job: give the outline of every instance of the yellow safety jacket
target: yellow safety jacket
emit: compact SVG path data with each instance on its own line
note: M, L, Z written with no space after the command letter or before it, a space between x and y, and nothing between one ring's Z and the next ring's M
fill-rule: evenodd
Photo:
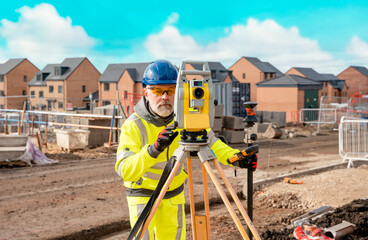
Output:
M180 133L168 148L167 148L156 158L152 158L147 151L148 146L155 142L160 132L167 126L173 123L173 117L166 119L166 122L150 112L148 104L143 96L135 108L135 113L128 118L122 126L119 145L117 152L117 159L115 169L118 175L123 178L127 197L149 197L156 187L167 162L167 150L169 159L179 146L178 142L181 138L180 131L183 129L175 129ZM214 136L213 130L208 129L209 146L217 158L220 162L227 165L226 159L240 151L230 147ZM174 178L164 198L171 198L180 194L184 188L184 182L187 177L183 165Z

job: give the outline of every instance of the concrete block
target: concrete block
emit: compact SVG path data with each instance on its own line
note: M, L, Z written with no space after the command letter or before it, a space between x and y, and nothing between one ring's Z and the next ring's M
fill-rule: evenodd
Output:
M254 125L252 130L256 133L262 133L266 132L266 131L270 124L271 125L270 123L260 123L256 122Z
M0 135L0 147L10 147L23 146L25 147L27 143L28 137L27 135Z
M10 160L19 158L25 151L26 150L26 146L18 146L14 147L0 147L0 161L3 161L7 159Z
M279 127L285 127L286 123L286 112L273 112L263 111L263 122L268 122L276 124Z
M228 116L224 116L223 121L223 128L232 129L240 130L241 129L243 130L245 128L245 124L242 117Z
M280 138L282 135L282 131L280 129L276 128L271 124L270 124L267 129L265 133L263 133L263 136L269 138L269 139L276 138Z
M217 104L219 105L215 106L215 117L220 117L224 116L224 104Z
M245 134L246 133L242 130L222 130L221 133L221 135L223 135L229 144L230 143L240 143L244 142Z
M215 133L216 131L219 132L221 131L222 127L223 118L219 117L215 117L214 121L214 125L212 129Z

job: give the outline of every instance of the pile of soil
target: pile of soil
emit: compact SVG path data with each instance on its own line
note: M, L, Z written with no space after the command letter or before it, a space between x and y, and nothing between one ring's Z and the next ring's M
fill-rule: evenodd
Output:
M341 207L335 209L334 212L326 214L312 222L309 222L316 224L321 227L324 228L330 227L339 224L344 220L348 222L352 223L356 225L356 230L351 234L346 236L341 239L348 240L368 240L368 199L360 199L352 201L352 202ZM293 228L286 228L279 230L267 230L261 235L262 239L284 240L295 239L293 236Z

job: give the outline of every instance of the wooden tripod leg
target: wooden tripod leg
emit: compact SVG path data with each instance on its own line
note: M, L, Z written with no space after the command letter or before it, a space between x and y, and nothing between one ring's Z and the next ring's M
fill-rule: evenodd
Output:
M207 239L210 240L211 238L210 224L209 209L209 201L208 190L207 173L205 168L202 164L202 173L203 179L204 197L204 202L206 221L207 227L206 225L207 231Z
M180 166L181 166L181 162L180 161L176 161L174 166L171 172L162 189L153 206L150 213L147 218L145 223L142 227L141 237L140 235L139 238L141 240L145 232L148 228L149 224L158 208L168 189Z
M250 219L240 201L236 193L232 187L224 172L219 163L215 158L214 160L212 160L217 170L225 184L238 208L247 224L252 233L256 240L261 240L261 239L258 233Z
M191 221L192 228L193 240L195 240L197 239L196 232L195 211L195 205L194 196L193 181L192 166L191 162L191 158L187 158L187 162L188 180L189 195L190 203Z
M219 182L212 169L210 166L208 161L206 161L202 163L206 169L214 184L219 194L226 206L239 231L243 238L244 239L249 240L249 238L245 230L241 224L240 221L231 205L231 204L228 199Z

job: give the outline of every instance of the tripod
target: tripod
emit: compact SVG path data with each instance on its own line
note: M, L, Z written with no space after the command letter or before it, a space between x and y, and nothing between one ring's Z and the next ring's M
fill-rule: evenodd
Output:
M138 239L141 239L148 228L148 226L166 193L176 173L180 169L180 165L186 157L187 161L187 165L189 189L190 203L191 220L193 236L194 240L210 239L209 202L208 196L207 173L208 173L220 196L224 202L242 237L248 240L249 238L239 219L236 214L211 167L209 162L212 162L220 175L245 221L248 227L256 240L260 240L261 239L258 233L246 212L219 163L211 150L206 135L202 139L192 138L192 136L188 136L188 132L183 131L182 139L179 143L179 147L175 151L173 155L175 162L172 170L153 206L142 228L141 234ZM197 152L197 154L202 163L202 172L204 193L205 216L197 216L195 213L192 167L190 155L191 152ZM194 135L202 135L203 131L198 133L194 132Z

